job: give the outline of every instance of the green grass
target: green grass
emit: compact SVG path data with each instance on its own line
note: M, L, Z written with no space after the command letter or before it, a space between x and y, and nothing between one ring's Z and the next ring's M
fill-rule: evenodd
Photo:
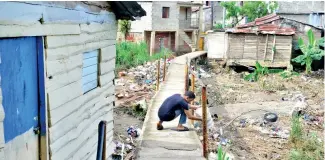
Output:
M302 139L303 133L303 129L301 123L299 119L299 116L295 115L292 120L291 123L290 141L294 144L297 145Z
M217 160L229 160L229 157L226 157L226 152L223 151L221 146L218 146L218 153L217 151L218 156Z
M293 145L293 147L289 155L289 159L292 160L319 160L323 159L324 155L323 147L324 143L321 139L321 141L318 140L317 135L313 133L308 135L303 131L302 125L300 121L298 116L294 116L291 123L290 141Z
M137 43L133 42L119 42L121 43L117 43L116 48L117 52L116 63L116 67L120 69L127 69L135 66L142 65L147 62L150 61L156 60L164 57L166 54L168 58L171 54L172 53L170 51L165 49L158 53L157 53L150 57L148 50L148 45L144 42Z

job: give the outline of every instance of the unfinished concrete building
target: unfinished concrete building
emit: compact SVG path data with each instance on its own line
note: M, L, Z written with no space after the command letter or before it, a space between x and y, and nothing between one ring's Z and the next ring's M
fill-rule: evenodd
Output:
M138 20L132 22L131 26L131 30L129 35L138 41L142 40L146 42L150 49L150 55L158 52L164 48L168 48L174 52L179 53L189 52L196 49L196 43L197 35L199 27L199 16L192 17L191 12L192 7L200 7L203 5L200 3L187 2L173 1L152 1L150 2L138 2L147 13L147 15Z

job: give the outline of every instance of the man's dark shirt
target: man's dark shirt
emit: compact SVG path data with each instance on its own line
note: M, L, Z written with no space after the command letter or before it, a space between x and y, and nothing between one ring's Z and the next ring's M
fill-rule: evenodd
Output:
M189 109L189 105L188 104L183 97L179 94L174 94L166 99L163 103L159 109L158 114L159 117L161 121L170 121L174 119L176 115L175 112L176 110L183 109L187 110Z

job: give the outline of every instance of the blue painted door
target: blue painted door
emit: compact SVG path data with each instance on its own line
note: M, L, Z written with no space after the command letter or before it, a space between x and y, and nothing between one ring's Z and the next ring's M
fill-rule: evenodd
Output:
M38 53L37 37L24 37L20 38L12 38L0 39L1 85L3 100L2 102L5 114L4 125L4 133L5 143L12 143L30 146L31 150L33 145L33 153L36 148L38 154L38 135L33 132L33 129L39 126L39 98L38 75L38 61L37 57ZM24 143L17 137L25 135L29 138L23 138ZM15 142L19 140L21 142Z

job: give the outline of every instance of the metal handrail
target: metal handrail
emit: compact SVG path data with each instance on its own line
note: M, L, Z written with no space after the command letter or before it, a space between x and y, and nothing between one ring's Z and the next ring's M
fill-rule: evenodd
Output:
M106 158L106 126L107 122L105 121L101 121L98 126L98 140L97 155L96 160L105 160Z

